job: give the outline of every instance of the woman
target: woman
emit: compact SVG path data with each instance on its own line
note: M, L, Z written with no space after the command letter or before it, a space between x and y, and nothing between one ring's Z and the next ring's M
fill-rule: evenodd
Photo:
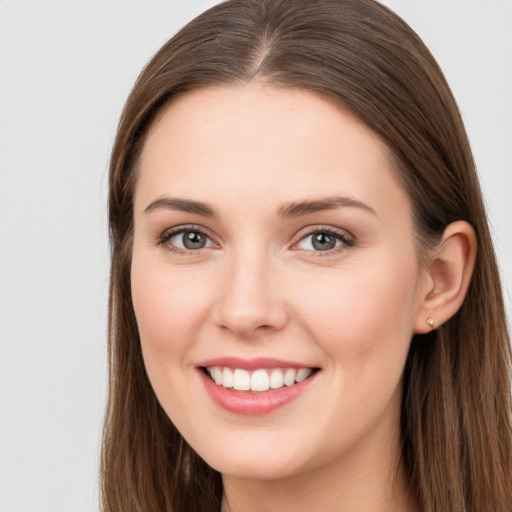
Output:
M510 348L498 273L471 152L457 107L439 68L419 38L389 10L370 0L234 0L215 7L188 24L157 53L139 78L126 104L112 155L109 204L113 248L110 305L110 394L104 434L102 481L104 510L291 510L508 511L512 506L512 449L510 385Z

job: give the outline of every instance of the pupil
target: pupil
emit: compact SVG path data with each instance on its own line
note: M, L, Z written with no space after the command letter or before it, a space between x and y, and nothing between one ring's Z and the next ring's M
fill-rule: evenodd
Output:
M312 242L315 249L322 251L328 250L334 248L336 241L334 236L324 233L318 233L313 237Z
M206 237L200 233L191 231L184 233L183 237L183 241L184 245L187 249L199 249L204 247L206 243Z

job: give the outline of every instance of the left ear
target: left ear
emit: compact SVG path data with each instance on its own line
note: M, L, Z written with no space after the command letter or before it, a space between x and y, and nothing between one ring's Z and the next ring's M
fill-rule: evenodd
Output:
M423 334L427 333L444 323L458 311L466 295L474 267L476 254L476 237L473 227L465 221L458 221L447 225L440 242L427 256L425 272L426 276L414 324L414 333Z

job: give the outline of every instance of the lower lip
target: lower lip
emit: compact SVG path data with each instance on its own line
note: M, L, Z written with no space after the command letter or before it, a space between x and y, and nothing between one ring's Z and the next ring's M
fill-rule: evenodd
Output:
M300 396L314 379L318 372L301 382L288 387L285 386L278 389L271 389L265 392L252 393L254 392L237 391L215 384L200 368L199 372L206 389L213 401L226 410L233 413L244 415L262 415L273 411L289 403Z

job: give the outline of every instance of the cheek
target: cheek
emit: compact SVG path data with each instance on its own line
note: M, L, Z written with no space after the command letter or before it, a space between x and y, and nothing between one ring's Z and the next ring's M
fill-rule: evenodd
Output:
M131 276L132 288L132 298L141 340L144 345L150 344L155 350L169 350L189 341L191 332L207 313L207 294L204 288L204 281L199 275L180 271L173 271L169 268L161 268L161 264L146 264L141 260L134 257Z
M314 284L303 280L304 290L297 290L296 297L307 297L300 307L300 315L305 327L328 354L335 358L340 358L346 364L356 364L374 359L384 364L392 358L404 359L413 333L413 324L416 301L415 292L418 275L418 268L415 258L406 258L397 264L396 258L390 258L388 262L384 259L372 265L360 265L341 269L322 279L317 278Z
M182 399L188 396L190 372L193 362L190 357L190 351L197 341L199 331L204 324L204 319L208 316L209 306L207 299L210 294L204 287L205 277L180 268L176 269L164 264L134 254L131 276L132 299L140 337L144 362L149 379L158 399L169 417L178 425L186 425L189 418L197 414L189 410L193 405Z
M334 273L328 281L316 280L315 284L297 293L309 299L303 304L300 313L303 322L302 326L321 349L327 357L325 374L329 389L334 390L327 399L329 412L324 420L327 429L331 425L338 425L332 434L334 439L340 428L347 435L339 437L340 447L348 439L353 439L365 432L388 410L396 412L400 398L400 383L412 336L415 305L415 288L418 275L415 260L405 261L399 265L388 263L381 259L380 268L362 266L360 270L354 267ZM351 422L346 422L347 417L351 418Z

